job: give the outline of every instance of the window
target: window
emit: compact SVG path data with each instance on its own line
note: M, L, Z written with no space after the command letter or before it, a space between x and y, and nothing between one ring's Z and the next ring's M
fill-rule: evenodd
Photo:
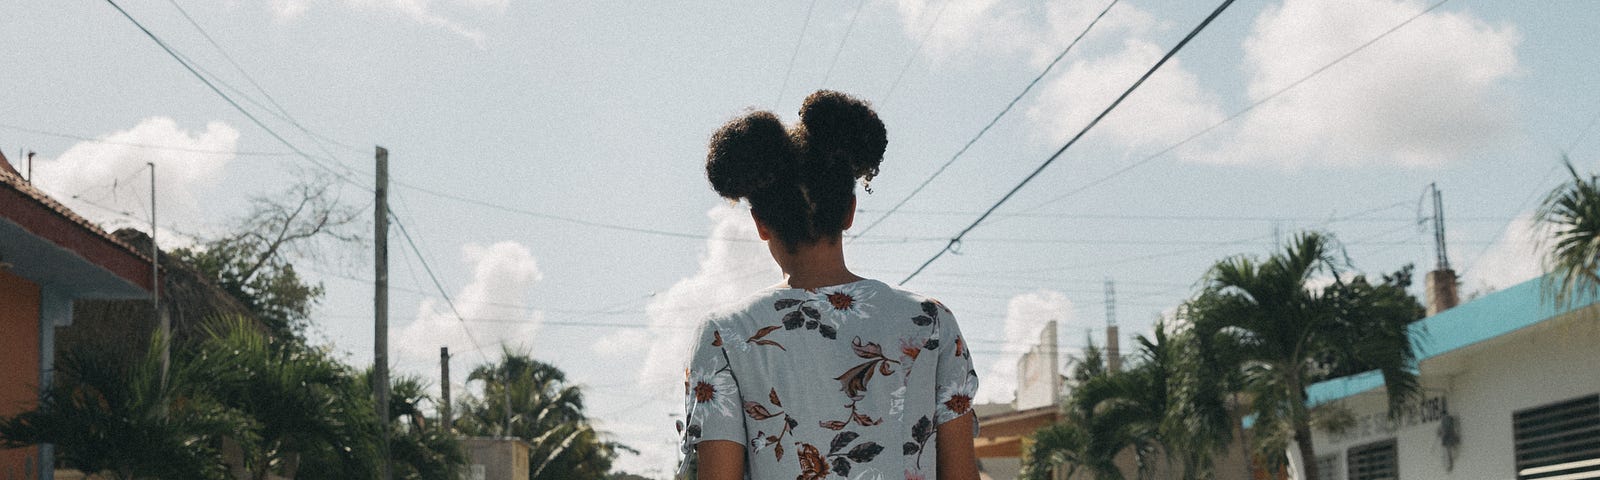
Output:
M1343 478L1340 469L1339 455L1337 452L1330 455L1325 455L1319 456L1316 462L1319 477L1324 480L1338 480Z
M1399 479L1397 459L1397 445L1394 439L1350 448L1347 453L1347 475L1349 480L1394 480Z
M1516 473L1519 480L1559 477L1565 479L1600 478L1600 395L1591 395L1514 412L1513 421Z

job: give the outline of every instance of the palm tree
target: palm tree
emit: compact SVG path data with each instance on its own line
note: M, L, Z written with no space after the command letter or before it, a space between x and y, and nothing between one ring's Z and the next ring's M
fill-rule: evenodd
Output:
M403 375L391 380L389 419L391 426L391 454L394 476L403 479L449 479L457 477L461 466L467 464L467 459L455 434L429 425L422 409L423 402L435 401L426 391L425 385L419 377ZM370 379L370 369L362 378Z
M1255 428L1262 432L1284 432L1299 449L1307 480L1319 480L1311 438L1312 410L1307 403L1306 387L1329 376L1330 366L1357 364L1379 370L1384 378L1391 414L1419 391L1418 381L1413 369L1416 359L1409 335L1409 324L1418 318L1413 299L1407 305L1386 289L1375 289L1368 285L1343 282L1332 236L1311 232L1297 235L1287 248L1263 261L1241 256L1220 261L1208 272L1202 293L1187 304L1194 334L1211 348L1225 343L1229 350L1211 349L1202 353L1212 365L1236 368L1256 419ZM1319 290L1308 287L1308 282L1321 272L1334 276L1334 284Z
M568 384L564 373L554 366L532 359L528 354L505 350L499 364L482 365L469 372L468 381L483 382L483 398L464 398L457 427L467 434L518 437L530 442L530 479L602 479L608 472L619 451L632 451L627 447L614 442L602 441L584 414L583 395L578 386Z
M1596 275L1600 267L1600 177L1591 174L1586 178L1579 174L1568 158L1563 158L1572 180L1550 192L1536 211L1535 219L1538 227L1550 228L1551 237L1540 239L1547 252L1544 259L1545 269L1553 274L1544 280L1544 288L1560 307L1572 306L1576 296L1582 295L1591 297L1600 292L1600 276Z
M327 354L292 341L275 338L253 328L244 319L229 316L207 326L206 335L190 361L205 368L207 390L212 398L255 419L256 427L250 432L257 442L244 444L245 465L253 478L262 479L275 475L287 478L372 478L377 470L379 429L369 389L352 369L333 360Z
M118 479L178 478L225 479L222 458L215 446L222 437L248 428L251 420L202 396L193 395L193 363L172 362L169 372L171 380L163 384L160 377L161 338L157 337L142 357L129 365L124 354L106 346L86 347L65 351L56 367L56 382L45 394L37 409L0 420L0 443L7 449L45 443L55 444L58 460L69 467Z

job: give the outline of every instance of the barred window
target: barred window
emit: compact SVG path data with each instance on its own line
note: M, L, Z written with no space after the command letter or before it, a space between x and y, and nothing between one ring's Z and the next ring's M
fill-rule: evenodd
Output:
M1349 480L1398 480L1397 443L1393 438L1384 441L1353 447L1347 451L1347 475Z
M1565 479L1600 478L1600 395L1591 395L1513 412L1513 423L1517 479L1540 479L1558 477Z
M1316 461L1318 476L1324 480L1339 480L1343 478L1340 468L1340 460L1338 452L1332 454L1319 456Z

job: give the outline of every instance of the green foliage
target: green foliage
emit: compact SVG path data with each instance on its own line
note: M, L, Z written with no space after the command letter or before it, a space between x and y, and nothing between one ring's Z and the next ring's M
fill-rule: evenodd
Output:
M0 437L7 448L43 443L56 444L57 460L68 467L124 479L175 478L216 479L226 478L217 444L221 438L250 430L254 421L190 390L188 381L196 375L192 364L174 363L169 373L174 380L162 385L160 367L161 339L153 340L147 355L129 365L115 348L83 348L64 352L57 366L55 384L46 391L39 408L0 421Z
M468 382L483 382L483 398L466 397L458 409L462 414L456 425L465 434L487 436L513 436L530 442L530 480L556 479L603 480L609 472L613 461L620 452L633 450L620 444L603 440L590 424L584 412L582 391L576 386L567 384L565 375L556 367L533 359L526 354L506 350L499 364L482 365L472 370L468 377Z
M1569 159L1563 158L1572 180L1559 186L1548 194L1536 211L1536 228L1549 228L1552 236L1540 240L1547 253L1544 259L1545 268L1551 274L1544 279L1544 290L1559 307L1571 307L1579 296L1592 297L1600 293L1600 231L1600 176L1591 174L1586 177L1578 173Z
M1262 458L1272 463L1282 458L1279 447L1295 441L1305 458L1316 458L1309 438L1313 414L1307 404L1306 388L1317 381L1361 369L1377 369L1383 374L1391 409L1414 397L1419 389L1414 369L1416 360L1408 326L1422 315L1415 299L1406 294L1403 284L1409 284L1409 268L1374 286L1360 276L1343 281L1333 238L1314 232L1297 235L1287 248L1263 261L1241 256L1219 261L1207 275L1204 291L1186 306L1194 335L1203 340L1202 364L1239 374L1237 389L1250 398L1259 450L1280 452ZM1316 274L1333 275L1334 283L1320 290L1307 287ZM1307 478L1320 478L1310 464Z
M329 357L325 352L305 348L296 342L264 335L250 328L243 319L229 317L207 327L207 336L190 361L206 370L205 390L216 400L257 420L254 436L260 441L244 447L247 466L256 478L265 478L270 471L291 478L371 478L379 463L376 443L380 433L368 386L359 380L356 372Z
M393 476L400 479L439 480L457 478L461 467L468 461L456 436L436 426L430 426L422 410L423 402L437 402L436 398L427 394L425 385L420 378L412 376L400 376L391 380L389 416L391 428L390 453ZM363 378L370 379L370 369Z
M308 284L301 278L292 265L278 257L266 255L261 244L238 238L225 238L206 242L194 249L184 248L171 252L179 259L192 265L226 292L249 308L250 313L268 327L273 335L282 338L291 338L300 334L308 321L312 309L324 294L324 288L319 284Z

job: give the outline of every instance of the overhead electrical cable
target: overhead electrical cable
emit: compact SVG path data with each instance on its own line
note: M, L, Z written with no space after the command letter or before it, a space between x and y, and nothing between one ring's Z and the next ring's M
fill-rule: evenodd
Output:
M1246 113L1315 77L1347 59L1444 4L1450 0L1441 0L1403 21L1357 47L1282 88L1253 102L1219 121L1155 153L1104 176L1032 206L1022 209L1022 213L1033 212L1042 207L1062 200L1110 180L1150 162L1242 116Z
M893 214L925 188L968 150L1017 105L1019 101L1031 91L1093 28L1118 1L1112 0L1068 45L999 112L954 154L915 188L886 212L860 231L849 235L850 241L869 232L887 218Z
M856 8L846 29L838 47L835 52L823 79L821 85L826 87L842 53L846 46L856 24L860 14L867 0L859 0Z
M100 144L123 146L145 149L216 155L251 156L296 156L293 152L239 151L200 149L168 145L159 145L131 142L122 142L80 135L40 130L20 126L5 124L0 124L0 128L32 134Z
M817 0L812 0L808 6L805 18L790 59L779 91L774 101L773 106L774 110L778 107L786 90L795 64L804 41L805 35L808 29Z
M1035 178L1119 105L1161 67L1210 24L1236 0L1224 0L1212 13L1203 20L1126 90L1113 101L1061 147L989 208L981 216L951 239L942 249L926 261L899 283L903 285L935 261L954 248L964 236Z
M936 12L933 18L920 36L909 57L891 83L887 91L877 102L880 108L887 103L897 89L903 78L917 59L934 29L939 23L948 7L956 0L945 0Z
M487 355L482 352L482 346L468 326L466 321L457 308L453 300L445 290L430 266L422 255L399 217L391 211L386 214L393 221L422 266L425 272L452 313L459 322L462 329L468 338L484 361L488 361Z
M167 44L125 10L113 0L105 0L113 7L189 72L249 120L302 158L333 175L337 178L358 188L371 192L371 188L356 182L343 173L328 166L314 158L286 139L247 110L231 97L222 91L210 80L199 72Z

